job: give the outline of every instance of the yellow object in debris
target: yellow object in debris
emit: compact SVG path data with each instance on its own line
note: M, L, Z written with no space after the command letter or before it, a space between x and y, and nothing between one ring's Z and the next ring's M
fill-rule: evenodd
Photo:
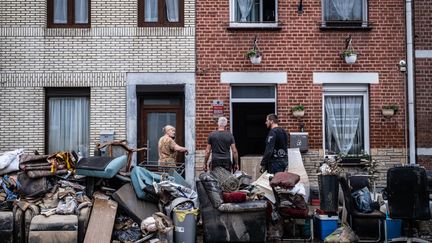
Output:
M175 214L179 221L179 222L183 222L185 219L187 215L191 214L197 217L199 213L199 209L196 209L182 210L175 209L173 210Z

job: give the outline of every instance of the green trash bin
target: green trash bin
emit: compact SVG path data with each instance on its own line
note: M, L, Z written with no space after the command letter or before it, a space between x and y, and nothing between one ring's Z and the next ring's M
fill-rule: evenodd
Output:
M193 208L185 210L181 210L176 208L173 211L173 220L175 228L174 233L174 243L195 243L196 237L196 223L198 215L199 209L195 209Z

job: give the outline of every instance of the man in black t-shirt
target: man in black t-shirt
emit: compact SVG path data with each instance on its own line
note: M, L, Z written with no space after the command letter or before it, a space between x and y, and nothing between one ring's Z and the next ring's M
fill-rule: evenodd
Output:
M208 143L206 149L203 171L207 172L208 168L208 162L211 152L212 158L210 165L210 170L218 166L222 167L231 172L232 170L236 171L238 168L238 154L233 135L228 131L224 130L227 124L227 118L221 116L218 120L218 130L210 133L208 137ZM233 156L234 160L234 164L232 163L230 149L232 149Z
M261 163L261 172L267 171L273 174L284 171L288 165L287 146L288 148L288 136L285 130L278 126L278 119L277 115L273 114L269 114L266 119L266 123L267 127L271 129L268 134L266 141L266 146L264 154Z

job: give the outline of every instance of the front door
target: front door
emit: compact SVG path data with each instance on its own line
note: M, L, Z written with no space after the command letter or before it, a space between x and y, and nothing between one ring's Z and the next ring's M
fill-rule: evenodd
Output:
M182 146L184 145L184 129L183 98L180 96L172 96L168 97L140 97L140 116L138 132L139 133L138 140L138 147L147 147L147 153L139 153L138 158L139 162L146 162L147 164L156 165L158 160L158 142L160 137L164 135L162 130L165 125L173 125L176 129L176 137L175 139L176 143ZM177 162L184 163L184 157L183 153L178 153L177 158Z

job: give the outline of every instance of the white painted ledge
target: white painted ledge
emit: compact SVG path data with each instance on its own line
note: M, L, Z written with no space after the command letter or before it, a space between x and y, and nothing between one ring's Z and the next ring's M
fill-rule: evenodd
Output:
M432 155L432 148L417 148L417 155L424 155L428 156Z
M379 77L378 73L374 72L313 72L313 83L316 84L379 84Z
M416 50L415 53L415 58L432 58L432 50Z

